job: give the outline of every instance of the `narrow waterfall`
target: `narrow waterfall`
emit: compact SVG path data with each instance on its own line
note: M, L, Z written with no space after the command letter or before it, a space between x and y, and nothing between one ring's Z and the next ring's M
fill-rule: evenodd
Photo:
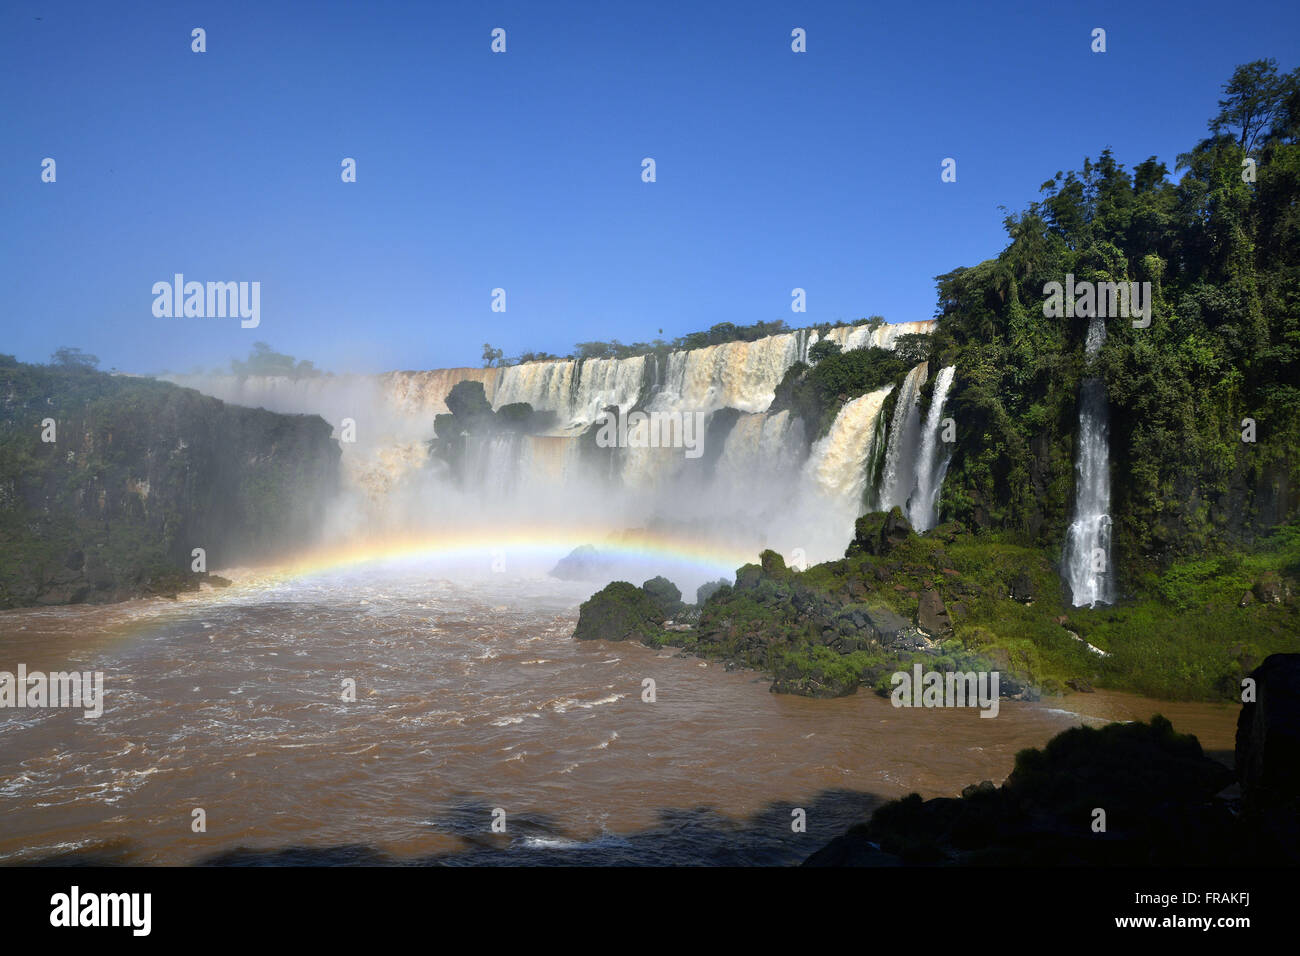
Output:
M1074 519L1068 531L1063 567L1074 606L1109 604L1114 602L1114 580L1111 562L1110 486L1108 452L1109 411L1104 383L1099 377L1089 377L1080 386L1078 443ZM1085 345L1085 355L1090 364L1098 355L1105 339L1104 320L1095 316L1090 322Z
M921 418L920 413L920 389L928 375L928 363L923 362L912 369L906 377L899 395L889 433L884 469L876 501L878 510L887 511L896 506L906 509L916 483L917 449L920 443Z
M916 486L908 505L908 518L917 532L929 530L937 522L939 500L943 482L951 457L951 447L940 441L944 406L955 375L955 366L949 366L940 370L936 380L925 422L916 464Z

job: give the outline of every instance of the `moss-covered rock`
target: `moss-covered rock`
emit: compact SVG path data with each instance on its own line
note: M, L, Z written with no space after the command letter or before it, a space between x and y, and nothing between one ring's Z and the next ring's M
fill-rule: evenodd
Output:
M629 582L617 581L611 583L580 605L579 618L574 637L581 640L637 641L650 644L657 643L664 633L662 629L666 616L654 598L644 590Z
M686 606L681 599L681 592L671 581L664 577L658 576L643 583L642 589L655 605L666 619L674 618L682 612Z

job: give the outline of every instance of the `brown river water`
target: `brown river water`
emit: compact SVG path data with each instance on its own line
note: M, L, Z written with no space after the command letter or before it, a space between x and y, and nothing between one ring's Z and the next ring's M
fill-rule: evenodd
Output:
M573 641L578 606L596 587L538 578L452 582L409 567L327 573L290 582L248 573L231 589L102 607L67 607L0 612L0 670L103 670L104 713L92 720L77 709L0 709L0 863L43 860L130 863L267 862L796 864L887 799L915 791L926 797L957 794L967 783L1004 780L1019 749L1040 745L1069 726L1164 715L1210 751L1231 752L1237 708L1226 705L1167 703L1116 693L1078 694L1036 703L1004 702L995 720L972 709L899 709L869 692L831 701L771 694L763 676L639 645ZM806 811L807 832L792 832L792 809ZM342 700L344 678L356 681L356 702ZM644 679L655 680L656 702L641 699ZM206 833L191 829L196 807L206 814ZM505 834L490 830L496 809L504 810Z

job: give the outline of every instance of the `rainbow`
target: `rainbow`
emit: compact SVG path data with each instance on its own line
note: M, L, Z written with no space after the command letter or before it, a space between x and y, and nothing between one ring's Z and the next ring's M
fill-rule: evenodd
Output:
M603 557L665 565L665 573L674 569L710 576L729 576L741 565L758 561L758 548L706 540L683 533L639 529L611 533L610 528L567 525L539 525L513 531L497 527L460 528L356 538L345 543L323 546L271 565L234 569L231 573L235 580L229 591L238 592L244 584L263 587L356 568L386 564L455 563L488 569L493 558L499 556L506 565L557 559L581 546L592 545Z

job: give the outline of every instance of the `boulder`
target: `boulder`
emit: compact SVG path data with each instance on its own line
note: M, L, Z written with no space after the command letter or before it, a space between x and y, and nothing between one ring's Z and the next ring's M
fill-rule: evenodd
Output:
M681 592L671 581L664 577L658 576L643 583L642 589L656 605L665 618L672 618L679 614L685 607L681 599Z
M882 546L885 551L891 550L914 535L913 529L900 508L895 506L887 515L883 524L881 535Z
M1010 582L1010 597L1014 600L1027 604L1032 604L1035 599L1035 593L1032 580L1028 574L1022 571L1015 575Z
M601 639L613 641L630 640L648 642L660 636L666 616L649 594L629 582L615 581L603 588L580 606L579 618L574 637L581 640Z
M702 606L715 594L723 588L730 590L730 582L724 579L719 579L701 585L696 589L697 605Z
M900 507L895 507L888 513L874 512L859 517L855 523L855 534L846 551L846 558L861 555L879 556L886 554L915 534Z
M903 617L887 609L869 606L862 609L866 624L870 630L873 637L882 644L887 646L891 645L902 635L912 630L911 624Z
M943 638L951 635L953 630L951 621L943 601L937 590L929 589L920 594L917 616L917 625L930 635L937 638Z

